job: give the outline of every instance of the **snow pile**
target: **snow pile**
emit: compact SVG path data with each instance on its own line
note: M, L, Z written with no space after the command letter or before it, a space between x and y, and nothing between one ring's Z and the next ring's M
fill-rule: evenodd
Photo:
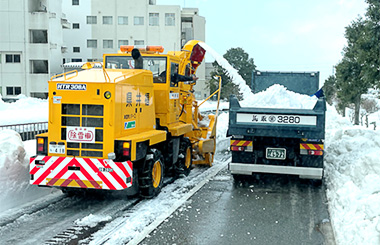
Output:
M317 97L300 94L287 90L283 85L275 84L268 88L264 91L257 93L253 96L245 97L241 104L242 107L249 107L272 108L285 108L308 109L313 109L318 99Z
M380 132L353 126L347 120L343 120L336 112L333 108L329 108L327 115L327 119L325 167L327 191L327 195L330 213L336 233L337 244L379 244L380 222L380 166L379 162L380 142Z
M229 113L223 112L221 113L220 113L217 120L216 139L216 145L217 143L216 150L216 154L218 154L218 152L224 152L228 149L230 145L230 141L229 138L226 137L227 133L229 116Z
M105 221L109 221L113 218L110 216L101 216L90 214L82 219L78 220L75 221L75 224L81 226L94 227L99 223Z
M197 104L203 103L199 108L199 110L200 112L215 111L217 106L216 101L213 101L209 100L204 102L202 101L201 101ZM219 107L219 111L224 110L228 110L229 108L229 102L225 101L220 101Z
M18 124L38 122L46 122L48 119L48 101L40 99L27 97L24 95L19 95L16 97L17 101L12 103L5 103L0 97L0 125L5 125Z
M30 147L35 146L34 142L26 142L25 146L18 133L12 130L0 130L0 186L1 184L0 193L0 212L35 199L36 197L40 197L49 193L51 191L43 190L39 190L38 187L29 185L29 161L30 153L34 151Z

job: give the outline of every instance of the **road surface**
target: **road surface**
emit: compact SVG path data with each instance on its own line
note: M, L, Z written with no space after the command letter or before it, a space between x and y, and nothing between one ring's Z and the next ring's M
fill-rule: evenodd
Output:
M308 181L289 176L261 175L253 177L243 181L235 181L225 168L199 191L184 205L143 240L141 244L246 244L335 244L329 218L325 189L323 185L319 187L314 186Z

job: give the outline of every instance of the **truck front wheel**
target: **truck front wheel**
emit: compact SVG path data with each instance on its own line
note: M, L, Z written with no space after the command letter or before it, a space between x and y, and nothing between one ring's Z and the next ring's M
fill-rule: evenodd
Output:
M147 155L138 178L139 178L140 191L140 195L145 198L151 198L157 196L160 192L162 188L163 184L164 174L164 166L163 159L162 155L160 151L156 149L150 149Z

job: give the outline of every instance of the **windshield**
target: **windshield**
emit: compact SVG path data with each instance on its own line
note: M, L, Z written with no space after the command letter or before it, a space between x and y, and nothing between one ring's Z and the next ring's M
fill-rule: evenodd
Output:
M152 71L153 75L153 78L154 82L161 83L165 83L166 81L166 76L159 75L162 74L166 75L165 74L166 68L166 57L148 57L144 56L143 59L143 69ZM132 57L130 56L107 56L106 59L106 68L113 69L134 69L134 61Z

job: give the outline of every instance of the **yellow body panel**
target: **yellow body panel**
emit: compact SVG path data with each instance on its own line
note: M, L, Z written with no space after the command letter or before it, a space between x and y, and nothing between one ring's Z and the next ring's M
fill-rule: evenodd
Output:
M168 134L164 131L160 130L151 130L139 133L128 136L115 139L115 140L122 141L131 141L132 147L132 149L136 149L136 143L148 141L149 145L153 145L157 144L166 140L166 135ZM131 159L133 162L136 158L136 151L132 151L131 155Z
M107 82L104 73L101 69L93 69L66 76L59 77L49 82L49 142L61 143L62 144L66 143L66 156L72 156L108 158L108 153L114 152L114 142L116 138L124 137L141 133L155 128L155 113L153 97L153 91L152 72L145 70L107 70L107 74L111 82ZM95 141L87 143L83 142L69 142L67 132L71 127L95 128ZM65 156L65 154L57 154L51 153L48 155L59 156ZM106 93L111 93L110 98L106 98ZM88 112L85 110L95 110Z
M173 126L168 128L169 132L173 135L171 136L179 136L183 135L192 131L192 125L190 124L178 124L180 125Z

